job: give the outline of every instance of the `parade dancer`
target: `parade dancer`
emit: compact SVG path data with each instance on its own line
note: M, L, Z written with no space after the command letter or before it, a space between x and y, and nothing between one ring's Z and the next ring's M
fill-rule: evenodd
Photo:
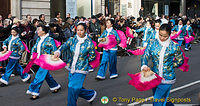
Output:
M33 95L32 96L30 99L34 100L39 98L39 91L42 85L44 80L46 80L47 84L49 85L50 89L53 93L57 93L60 89L61 87L53 78L50 74L49 71L40 67L36 74L34 79L31 83L29 87L29 88L26 93L29 94ZM38 53L37 57L38 59L40 55L45 54L54 54L54 53L57 49L54 39L50 37L49 36L47 27L43 25L40 25L37 30L38 35L39 37L36 42L36 43L33 47L31 53Z
M181 51L179 45L170 39L171 29L171 27L167 24L162 24L159 31L159 39L155 39L150 41L147 46L143 56L141 58L141 66L142 64L141 70L146 71L152 70L154 72L163 78L161 84L154 88L153 89L154 100L153 105L156 106L166 106L168 96L169 96L170 91L172 84L174 84L176 80L176 78L174 68L176 68L182 65L184 61L183 53ZM153 65L151 69L149 68L148 63L148 62L151 58L152 59ZM163 103L162 101L161 103L161 99L164 99Z
M179 46L181 46L183 41L184 41L185 31L183 25L183 21L181 19L178 21L178 25L175 25L173 29L172 30L172 34L179 34L178 37L179 38L176 38L177 43L178 41Z
M59 57L61 53L65 53L68 50L71 52L67 55L71 54L71 58L68 59L66 69L69 70L69 74L68 79L69 79L68 86L68 102L67 106L76 106L77 101L78 97L79 97L83 98L89 102L92 102L95 98L97 94L95 90L88 90L84 88L83 89L83 84L86 77L87 72L88 74L89 62L90 62L94 60L96 55L95 54L95 49L91 39L86 32L86 28L87 28L85 23L79 23L77 27L77 35L76 33L75 37L71 38L66 42L54 53L54 57Z
M159 39L159 30L161 23L161 19L160 21L159 19L155 21L155 29L153 34L152 39Z
M149 21L148 20L145 26L145 27L135 30L135 32L143 32L144 35L142 40L144 41L142 43L143 47L146 47L148 43L148 41L152 38L153 34L153 28L151 26L151 22Z
M103 54L99 69L97 75L96 79L99 80L104 80L105 78L105 76L108 64L109 63L110 78L113 79L118 77L117 70L117 66L116 68L117 62L117 49L118 51L117 44L116 46L108 50L103 49ZM117 40L117 43L120 43L121 42L120 37L119 38L117 31L116 33L116 29L115 31L112 26L114 25L114 20L110 19L109 18L106 22L106 27L107 27L105 31L102 34L98 40L100 43L100 41L103 42L105 41L107 36L112 35L114 35L116 40Z
M190 43L192 40L189 39L192 39L193 38L194 41L194 37L192 35L193 34L193 30L192 27L190 25L191 22L190 22L190 20L187 21L186 25L184 26L184 28L186 32L186 36L185 36L185 49L187 51L189 50L189 48L191 48L191 44ZM188 41L189 40L189 41Z
M6 68L5 73L0 80L0 81L2 84L0 86L3 87L7 85L8 85L9 79L14 69L15 70L19 73L19 74L22 79L23 82L26 82L31 79L31 76L28 74L27 73L23 74L22 71L23 73L23 69L19 64L19 60L21 56L25 49L25 48L20 38L19 39L18 29L14 27L14 28L11 29L11 34L3 43L3 47L4 51L2 51L3 54L7 52L7 50L10 51L12 51L12 53L9 57L9 61Z

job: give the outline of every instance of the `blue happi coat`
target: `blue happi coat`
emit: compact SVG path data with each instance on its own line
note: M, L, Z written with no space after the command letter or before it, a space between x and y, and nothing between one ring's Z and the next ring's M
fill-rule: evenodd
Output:
M173 41L169 38L166 42L167 43L162 44L160 40L161 39L154 39L149 42L143 55L141 58L141 65L144 66L144 65L148 66L148 62L150 59L151 57L153 63L151 69L153 71L162 77L166 80L175 80L176 77L175 74L174 68L178 68L179 67L183 64L184 60L183 54L180 49L179 45ZM165 46L163 46L164 44ZM163 48L165 47L165 49ZM165 55L162 55L163 54Z
M11 38L14 36L10 35L3 43L3 48L7 48L8 51L12 51L12 54L10 56L11 58L18 59L20 58L22 54L25 50L25 49L24 45L23 45L21 40L18 35L13 39Z

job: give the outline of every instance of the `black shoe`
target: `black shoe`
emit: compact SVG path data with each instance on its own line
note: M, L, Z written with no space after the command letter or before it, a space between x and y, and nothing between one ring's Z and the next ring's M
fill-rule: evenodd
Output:
M7 85L3 83L1 84L0 85L2 87L8 86Z
M55 90L54 89L52 93L58 93L61 89L61 87Z
M33 96L29 99L34 100L39 99L39 96Z
M96 77L95 80L100 81L106 80L104 79L103 79Z

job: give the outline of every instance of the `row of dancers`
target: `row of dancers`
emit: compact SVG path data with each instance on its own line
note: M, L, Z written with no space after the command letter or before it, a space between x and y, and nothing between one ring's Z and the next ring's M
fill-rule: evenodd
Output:
M65 68L69 71L68 81L69 79L68 88L68 106L76 106L78 97L83 98L89 102L93 101L97 95L97 91L93 90L88 90L83 87L84 81L89 69L91 69L90 62L96 59L95 47L91 39L86 32L87 28L86 23L79 23L77 27L77 32L75 36L70 38L62 45L58 49L53 38L49 37L47 26L41 25L37 28L37 32L39 37L36 42L31 51L31 54L36 53L38 54L38 59L41 54L49 54L53 55L53 58L59 58L61 54L63 54L67 52L70 56L67 60ZM158 99L167 98L169 95L172 84L174 84L176 79L174 69L182 65L184 61L183 53L180 49L181 42L183 37L179 32L184 33L185 30L183 26L180 29L180 25L176 26L172 29L170 25L166 24L161 25L160 21L156 21L155 26L156 30L153 30L148 22L144 28L133 31L137 32L144 31L143 46L145 49L144 53L141 58L141 71L149 71L151 70L158 75L163 78L161 83L153 89L154 97ZM14 69L17 71L24 82L30 81L31 77L28 73L23 73L23 68L19 65L19 61L20 57L25 49L22 42L19 37L17 28L12 28L10 36L3 43L3 49L2 53L6 53L8 51L12 51L12 53L9 57L9 61L7 65L5 73L0 80L2 87L8 85L9 79ZM34 100L38 99L40 94L39 92L44 80L45 80L49 86L51 91L55 93L59 92L62 86L56 82L51 75L47 69L40 67L37 72L34 79L31 83L26 93L32 95L31 99ZM111 48L103 50L103 54L96 78L98 80L104 80L105 78L107 68L109 63L110 78L114 79L118 77L117 68L117 53L118 47L116 45ZM98 40L100 42L108 42L107 37L113 34L118 45L121 41L121 39L116 30L113 29L114 20L108 19L106 22L106 29ZM154 101L154 106L165 106L167 101L163 102L158 102ZM179 42L177 43L170 39L170 35L175 35L175 31L177 37L175 40ZM148 62L152 57L153 66L149 66ZM189 32L191 26L186 26L186 31Z

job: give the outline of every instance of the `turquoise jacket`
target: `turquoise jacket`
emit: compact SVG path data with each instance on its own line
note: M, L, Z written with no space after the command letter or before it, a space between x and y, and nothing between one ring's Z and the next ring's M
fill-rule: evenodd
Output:
M174 68L178 68L179 67L183 64L184 60L183 54L180 49L179 45L170 39L168 39L168 46L163 51L165 50L163 57L163 61L159 60L161 59L160 56L162 54L161 51L162 47L163 47L160 42L162 42L158 39L153 39L152 41L151 39L147 46L145 51L141 58L141 65L148 65L149 60L152 60L152 63L151 70L158 74L158 75L162 73L161 77L162 76L165 80L174 80L176 78ZM159 67L160 65L162 66L159 70ZM159 62L162 63L164 63L163 64L159 64ZM162 68L162 71L158 71L161 70Z
M150 28L148 28L148 30L147 30L147 27L144 27L136 30L136 32L143 32L143 34L144 36L143 36L143 39L142 38L143 42L142 43L144 45L144 43L146 43L149 42L149 40L153 38L153 33L154 33L154 31L153 28L150 27ZM147 31L146 30L147 30Z
M25 48L23 44L22 43L21 39L18 37L17 37L11 41L12 37L12 35L11 35L4 41L3 42L3 48L6 47L8 51L12 51L12 54L9 56L14 59L19 59L24 51L25 51ZM11 48L8 48L8 46L9 44L11 44L9 47Z
M95 51L94 44L92 42L91 38L90 38L86 35L87 38L85 39L83 43L80 44L79 54L77 58L77 61L75 65L75 70L84 71L88 71L89 62L93 61L93 59L94 61L96 56ZM68 49L68 54L66 55L69 55L64 58L67 58L67 63L66 61L66 63L68 68L71 69L72 63L73 63L76 50L76 47L79 41L78 40L77 35L75 36L70 38L62 45L61 46L58 50L58 51L62 53L66 53ZM70 57L68 58L67 57Z
M184 40L184 36L186 35L185 30L185 28L183 26L181 29L182 31L180 35L178 36L178 40ZM172 31L174 31L178 33L179 29L179 25L175 25L173 29L172 27Z
M47 36L41 44L40 53L40 55L45 54L49 54L53 55L54 53L57 49L54 39L49 36ZM37 53L37 50L38 44L41 39L39 36L37 40L36 41L36 42L31 51L32 54L34 52Z
M118 45L121 41L121 40L116 30L112 29L112 30L109 34L110 35L114 35L116 38ZM106 30L104 30L104 31L100 37L98 38L104 38L108 36L108 31ZM117 50L118 49L117 46L116 44L116 46L110 49L111 50Z
M191 26L190 25L187 29L187 25L184 25L184 28L187 35L187 32L189 36L192 36L193 32L193 30Z

